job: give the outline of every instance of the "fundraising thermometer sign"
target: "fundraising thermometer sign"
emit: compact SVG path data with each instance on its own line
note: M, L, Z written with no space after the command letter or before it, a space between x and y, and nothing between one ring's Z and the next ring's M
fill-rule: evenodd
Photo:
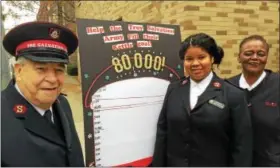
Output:
M180 60L178 54L180 46L180 33L179 26L175 25L168 25L145 23L138 23L115 21L109 21L89 19L77 19L79 42L80 61L82 82L83 105L85 132L85 144L86 162L87 166L148 166L152 159L153 150L155 141L156 127L157 122L167 88L170 82L177 80L183 76L183 68Z

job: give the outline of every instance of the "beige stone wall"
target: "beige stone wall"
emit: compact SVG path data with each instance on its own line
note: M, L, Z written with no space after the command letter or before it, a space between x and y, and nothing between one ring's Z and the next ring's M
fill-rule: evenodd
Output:
M254 34L259 34L264 36L268 41L271 47L267 67L275 71L279 71L279 3L276 1L213 1L200 1L198 2L192 1L187 2L167 1L98 1L81 1L76 3L76 9L75 13L77 18L90 18L106 20L114 20L120 17L122 17L124 21L170 24L180 25L182 40L192 33L204 32L214 37L219 45L223 47L225 52L225 56L223 61L218 70L215 71L222 77L229 77L241 72L240 66L237 62L238 46L242 38Z

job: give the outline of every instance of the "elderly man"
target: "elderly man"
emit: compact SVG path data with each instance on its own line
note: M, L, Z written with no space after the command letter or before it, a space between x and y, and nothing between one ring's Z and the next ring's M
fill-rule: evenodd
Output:
M65 76L65 66L68 62L68 56L72 54L77 48L78 40L76 36L68 29L52 23L42 22L30 22L18 26L8 32L3 41L3 46L11 55L15 56L16 60L14 67L14 78L7 87L1 94L1 101L2 105L1 112L1 155L1 166L8 166L17 167L19 166L30 167L34 166L39 167L64 167L68 166L75 167L82 167L84 164L81 146L75 127L70 106L66 98L61 93Z

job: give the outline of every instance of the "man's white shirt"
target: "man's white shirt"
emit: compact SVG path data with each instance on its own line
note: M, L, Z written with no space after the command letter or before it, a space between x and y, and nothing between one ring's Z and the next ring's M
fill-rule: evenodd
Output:
M26 98L20 90L17 84L14 85L17 91L30 103L41 116L45 116L44 115L46 111L46 110L40 108L36 106L27 100ZM53 123L54 121L53 114L53 110L51 106L50 109L50 110L52 114L51 118L52 120Z

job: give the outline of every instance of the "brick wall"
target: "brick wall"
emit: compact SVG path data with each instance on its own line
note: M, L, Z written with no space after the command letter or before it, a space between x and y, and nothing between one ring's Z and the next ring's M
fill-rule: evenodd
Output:
M253 34L259 34L264 36L267 40L271 47L267 67L275 71L279 71L279 3L275 1L207 1L209 2L201 1L197 2L193 1L186 2L168 1L137 1L99 1L95 2L89 1L82 1L76 3L76 18L90 18L106 20L114 20L120 17L122 17L124 21L157 23L168 24L173 24L180 25L182 40L192 33L204 32L214 37L219 45L223 47L225 52L225 56L221 65L215 71L222 77L229 77L241 72L240 66L237 62L238 50L238 46L241 40L246 36Z

